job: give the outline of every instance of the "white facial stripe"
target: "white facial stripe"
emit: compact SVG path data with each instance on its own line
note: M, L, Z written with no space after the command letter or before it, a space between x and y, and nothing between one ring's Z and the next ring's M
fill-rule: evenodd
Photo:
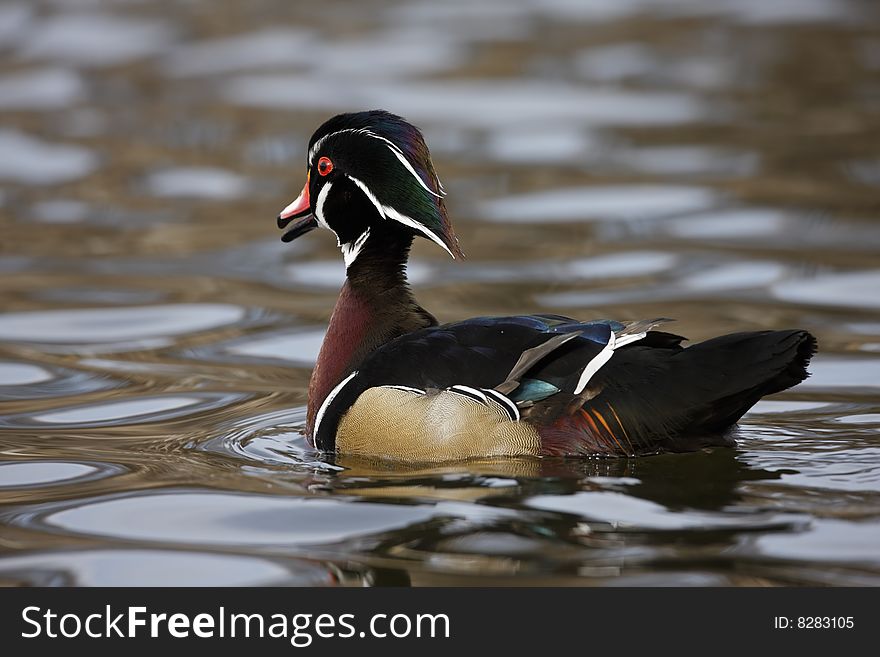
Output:
M350 128L348 129L342 129L328 134L322 137L313 145L308 154L308 160L310 165L314 163L315 157L320 150L326 140L336 135L345 133L362 134L385 141L390 144L395 148L397 147L391 142L383 138L370 130L366 128L360 128L358 129Z
M401 151L390 141L384 138L373 135L377 138L387 142L391 151L426 191L439 198L443 197L439 194L430 189L421 177L417 173Z
M392 219L417 230L436 243L444 249L454 260L455 256L439 237L419 222L397 211L393 207L381 204L365 183L347 174L346 175L357 187L361 189L377 209L380 215L384 219Z
M393 208L389 206L382 206L383 210L387 217L406 225L420 232L440 246L454 259L455 256L442 240L430 230L422 224L411 218L398 212Z
M382 205L364 182L347 174L345 175L359 188L360 188L376 208L383 220L387 218L384 209Z
M315 218L321 226L328 229L330 228L324 217L323 211L323 207L330 190L332 183L328 181L322 188L317 197L315 209Z
M440 198L446 193L440 184L440 194L432 191L414 169L399 147L391 141L365 128L360 129L344 129L328 134L316 141L310 150L308 158L310 166L313 164L315 157L326 140L331 137L343 133L348 133L361 134L384 142L398 159L423 188L431 194Z
M326 411L330 404L333 400L351 379L357 375L359 371L354 371L334 388L328 395L323 402L317 414L313 431L313 435L317 436L321 422Z
M345 130L328 134L322 137L317 141L315 143L309 151L308 156L308 162L310 168L312 164L313 165L315 157L317 153L323 145L328 138L341 132L345 132Z
M354 133L363 134L381 139L382 138L369 130L364 128L358 129L349 128L336 131L328 134L322 137L317 141L315 143L309 151L308 158L309 163L311 166L314 162L315 157L320 150L326 140L336 135L344 133Z
M343 244L340 246L344 259L347 270L358 256L370 234L370 228L368 227L354 242Z

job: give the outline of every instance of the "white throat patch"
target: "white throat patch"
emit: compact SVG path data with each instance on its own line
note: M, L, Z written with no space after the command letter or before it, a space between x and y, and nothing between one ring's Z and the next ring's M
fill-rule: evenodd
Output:
M359 237L352 242L341 244L340 248L342 252L346 268L347 269L353 264L361 251L370 234L370 228L368 227Z

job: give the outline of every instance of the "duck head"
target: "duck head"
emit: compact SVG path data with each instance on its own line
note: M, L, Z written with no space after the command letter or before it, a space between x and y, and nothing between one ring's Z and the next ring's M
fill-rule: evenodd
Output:
M309 141L306 182L299 196L278 215L278 226L286 230L281 240L288 242L318 227L328 228L335 234L347 267L351 266L368 243L381 246L380 240L390 234L410 240L414 235L429 239L455 257L462 255L443 202L444 191L431 162L430 154L420 131L401 117L380 110L336 115L320 126Z

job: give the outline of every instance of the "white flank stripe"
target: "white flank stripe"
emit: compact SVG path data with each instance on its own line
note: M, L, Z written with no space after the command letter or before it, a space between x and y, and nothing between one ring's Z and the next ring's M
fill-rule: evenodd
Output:
M323 402L317 414L314 428L313 435L317 436L321 422L326 411L330 404L333 400L350 380L357 375L358 371L354 371L337 385L328 395Z
M441 189L441 193L439 194L430 189L424 181L418 174L398 146L388 139L377 134L366 128L359 129L344 129L326 135L318 140L309 151L309 160L310 166L313 162L315 157L326 140L331 137L343 133L361 134L384 142L405 167L424 189L433 195L440 198L446 193Z
M323 207L330 190L332 183L328 181L322 188L317 197L315 209L315 215L316 219L323 228L331 229L324 218Z
M347 243L340 246L345 261L346 269L348 269L358 256L370 234L370 229L369 227L352 243Z
M514 421L520 420L521 416L518 408L515 403L503 394L493 389L482 389L486 394L505 408L509 417Z
M425 395L427 391L412 387L400 385L386 385L380 387L399 390L411 392L421 395Z
M616 340L616 334L612 331L608 342L602 350L591 360L587 364L580 377L577 385L573 394L580 394L585 388L591 378L611 357L615 348Z
M454 385L447 389L449 391L455 393L462 394L472 399L475 395L483 403L488 405L488 399L485 394L485 393L480 390L464 385Z

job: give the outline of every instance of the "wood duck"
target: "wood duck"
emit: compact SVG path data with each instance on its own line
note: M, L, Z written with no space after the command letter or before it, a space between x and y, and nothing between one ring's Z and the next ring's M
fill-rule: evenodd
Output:
M278 224L287 243L320 226L334 232L346 266L346 276L309 384L306 434L312 445L323 451L424 462L499 456L633 456L735 444L728 429L763 396L792 387L807 377L806 368L817 347L815 338L803 329L733 333L684 348L683 337L654 329L666 319L637 321L579 320L548 314L474 318L442 325L416 301L406 279L406 265L414 237L428 238L454 258L463 256L445 208L444 193L420 130L397 115L377 110L337 115L318 127L308 145L306 183L300 195L279 214Z

